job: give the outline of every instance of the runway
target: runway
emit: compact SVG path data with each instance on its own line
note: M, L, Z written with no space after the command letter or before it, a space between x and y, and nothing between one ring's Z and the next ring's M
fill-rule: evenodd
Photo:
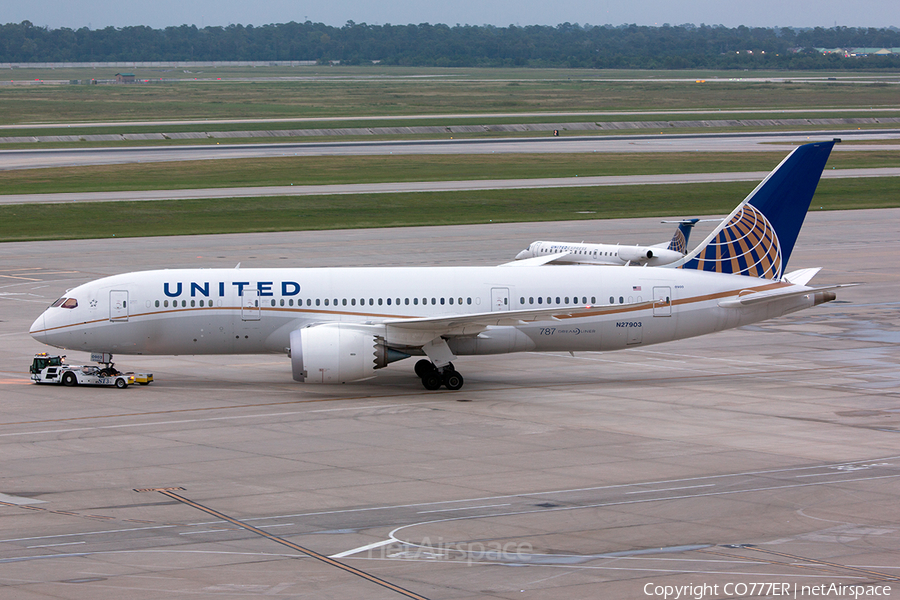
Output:
M119 357L118 367L154 372L154 384L125 390L39 387L26 381L32 353L45 350L25 333L34 317L69 287L108 274L159 267L425 265L500 264L537 238L659 242L669 231L653 219L0 244L0 391L0 447L5 463L0 485L0 575L5 597L18 599L221 598L661 598L656 586L719 586L709 597L776 597L775 593L740 594L735 585L782 584L790 591L816 585L888 586L900 588L900 528L895 511L900 484L900 341L896 228L900 210L810 213L791 259L790 270L824 265L814 284L864 283L838 292L838 301L747 328L680 342L607 354L532 354L459 359L467 384L460 392L424 392L406 360L393 364L371 381L324 389L293 384L286 356ZM88 359L70 352L70 363Z
M897 140L897 144L848 144L837 146L835 151L888 151L900 148L900 129L860 130L810 131L770 133L745 133L630 135L512 138L423 140L292 143L227 144L208 145L26 150L0 150L0 170L153 162L208 160L294 156L350 156L407 154L567 153L609 152L614 153L678 152L770 152L779 147L771 144L796 144L839 137L848 141L856 139L877 141Z

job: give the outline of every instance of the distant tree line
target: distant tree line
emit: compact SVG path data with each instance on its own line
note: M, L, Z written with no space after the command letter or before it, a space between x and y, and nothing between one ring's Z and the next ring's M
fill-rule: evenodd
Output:
M688 25L653 27L632 25L596 26L565 23L557 26L520 26L372 25L349 22L341 28L312 22L199 28L187 25L158 29L142 26L97 29L49 29L28 22L0 25L0 62L235 61L315 60L322 63L369 64L452 67L548 67L670 69L705 68L728 69L847 69L900 68L900 56L853 58L816 52L813 48L864 47L900 47L900 30L893 28L760 28Z

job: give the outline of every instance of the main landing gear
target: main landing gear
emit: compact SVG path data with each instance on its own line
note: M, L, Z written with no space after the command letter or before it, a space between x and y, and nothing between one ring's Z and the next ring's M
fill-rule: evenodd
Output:
M415 372L422 380L423 386L428 390L437 390L443 385L449 390L455 391L460 389L464 383L464 379L460 373L455 370L451 362L444 367L439 369L430 360L422 359L417 362L415 366Z

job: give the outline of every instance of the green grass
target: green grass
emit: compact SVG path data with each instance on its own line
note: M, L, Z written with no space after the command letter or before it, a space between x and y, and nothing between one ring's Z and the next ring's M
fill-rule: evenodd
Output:
M725 184L644 186L395 194L286 197L250 199L230 199L0 206L0 242L15 241L285 231L513 222L646 217L688 217L698 215L727 214L755 185L747 182ZM900 178L822 180L813 202L813 210L833 210L900 207ZM589 216L581 211L597 211Z
M596 153L582 154L409 155L344 157L299 157L129 164L9 171L0 171L0 193L13 194L206 188L354 183L504 179L590 176L724 172L769 171L779 163L787 151L775 150L770 153L650 153L639 156ZM894 167L900 164L900 152L872 152L836 153L829 159L828 168Z
M0 86L0 124L11 124L151 120L205 119L386 116L473 113L516 113L536 111L726 109L808 108L813 101L816 107L898 107L896 86L877 83L811 82L771 83L765 81L714 83L631 81L617 82L594 79L528 79L512 82L493 77L482 79L370 79L267 82L164 83L149 85L46 86Z
M450 115L439 117L410 117L400 116L384 118L355 117L338 120L261 120L238 123L217 123L204 121L184 123L139 125L129 124L98 125L87 123L50 127L0 128L0 138L7 137L93 135L201 132L261 131L359 128L430 127L447 127L473 125L546 124L630 122L738 120L801 119L827 119L860 117L875 118L900 117L900 110L878 110L863 112L853 108L803 112L773 113L743 110L692 113L688 114L678 113L601 114L588 112L577 114L534 116L472 116ZM626 133L641 133L640 131L608 130L603 134ZM190 140L191 143L199 143L203 140ZM579 131L578 135L590 132ZM748 130L746 125L740 129Z
M357 66L316 66L269 66L259 67L237 66L195 67L140 67L133 69L138 79L150 79L209 80L241 78L247 79L304 77L331 78L386 78L423 77L463 79L493 79L514 81L529 80L608 79L644 79L648 80L680 78L690 80L730 80L751 77L757 79L773 78L802 79L823 79L830 77L841 79L870 79L874 76L889 77L895 74L876 72L755 70L751 72L701 69L687 70L570 69L548 68L463 68L384 66L369 65ZM67 80L113 79L122 68L106 67L39 68L26 66L6 71L0 81Z

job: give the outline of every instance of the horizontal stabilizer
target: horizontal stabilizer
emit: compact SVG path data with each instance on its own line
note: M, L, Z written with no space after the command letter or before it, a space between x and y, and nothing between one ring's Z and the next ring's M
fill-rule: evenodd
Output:
M720 301L717 305L723 308L736 308L770 302L783 300L788 298L809 295L813 295L825 292L830 292L837 289L855 286L859 284L840 284L836 285L814 288L809 288L805 287L799 290L794 289L794 286L768 291L744 294L737 297Z
M801 269L790 273L784 276L784 280L785 280L792 284L799 285L807 285L810 280L821 270L821 267L811 268Z

